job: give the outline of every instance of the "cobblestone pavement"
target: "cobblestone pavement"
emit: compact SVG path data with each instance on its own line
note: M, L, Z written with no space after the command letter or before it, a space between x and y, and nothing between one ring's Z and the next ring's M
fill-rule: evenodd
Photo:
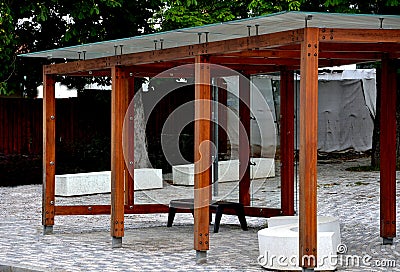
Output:
M127 215L125 222L126 230L122 249L112 249L111 244L109 216L80 216L56 217L53 235L43 236L41 222L41 185L30 185L17 187L0 187L0 271L198 271L266 271L257 264L258 250L257 231L266 226L266 218L248 218L249 231L242 231L235 216L223 215L219 234L215 234L210 230L210 249L208 253L208 263L199 265L195 263L195 252L193 248L193 220L190 214L177 214L173 228L166 228L167 214L135 215ZM369 164L367 158L348 161L332 161L328 164L318 163L318 214L334 216L340 219L342 235L342 243L346 245L348 250L342 257L356 255L365 259L358 264L354 264L343 258L338 267L338 271L400 271L400 251L399 238L395 238L394 245L383 246L379 237L379 172L353 172L345 171L346 167ZM277 177L263 181L258 180L253 183L253 205L258 206L279 207L279 172ZM171 198L189 197L192 193L191 187L180 187L166 185L163 189L138 192L135 197L137 202L144 203L153 202L168 203ZM57 204L109 204L110 194L90 196L62 198L56 197ZM221 198L235 200L237 196L237 183L222 183L219 188ZM400 193L400 185L398 181L397 192L398 200ZM400 171L396 179L400 181ZM400 211L398 204L398 216Z

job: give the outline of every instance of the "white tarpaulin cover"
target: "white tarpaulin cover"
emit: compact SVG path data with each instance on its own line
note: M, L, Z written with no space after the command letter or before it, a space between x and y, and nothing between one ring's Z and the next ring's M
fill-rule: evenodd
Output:
M352 149L356 151L366 151L372 149L372 138L376 108L376 92L375 69L358 69L356 70L346 70L342 73L333 73L321 74L319 77L319 92L318 143L318 150L321 152L328 152L343 151L348 149ZM265 76L259 77L252 77L252 81L258 88L265 98L275 120L275 113L280 113L279 104L274 105L271 77ZM228 116L228 134L233 136L230 140L232 155L235 159L237 157L236 150L238 143L238 121L237 116ZM238 82L236 77L226 77L227 87L229 91L237 95L237 91ZM258 141L260 133L256 127L252 127L251 143L253 149L260 144ZM238 112L238 100L236 96L228 94L228 105L234 112ZM297 85L295 89L297 101L297 128L299 128L299 77L297 77ZM267 149L274 144L274 139L268 139L264 143L263 150ZM297 145L299 142L299 134L295 133L297 136ZM253 108L257 101L251 101Z
M372 148L372 137L374 124L372 116L365 100L363 88L362 80L358 79L346 79L338 81L319 81L319 105L318 109L319 113L318 122L318 150L325 152L341 151L348 149L353 149L356 151L365 151Z

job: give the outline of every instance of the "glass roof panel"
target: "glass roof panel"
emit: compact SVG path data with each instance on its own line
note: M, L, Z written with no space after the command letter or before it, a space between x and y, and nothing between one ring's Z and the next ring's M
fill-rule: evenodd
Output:
M161 48L161 42L164 49L195 44L206 41L206 35L209 42L225 40L247 36L250 28L251 35L255 35L257 24L259 34L265 34L302 28L305 26L305 17L311 16L307 23L308 27L331 28L374 29L379 29L381 26L381 18L383 18L382 25L383 29L400 29L400 16L394 15L372 15L346 14L303 12L282 12L264 16L215 24L156 33L133 37L87 44L19 55L25 57L57 58L66 59L91 59L122 54L125 54L148 51Z

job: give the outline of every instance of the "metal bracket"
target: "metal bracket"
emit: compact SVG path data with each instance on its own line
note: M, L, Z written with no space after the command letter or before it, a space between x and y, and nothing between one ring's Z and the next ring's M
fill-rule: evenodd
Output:
M248 36L251 36L251 28L252 26L251 25L247 25L248 31Z
M196 251L196 263L199 264L203 264L207 262L207 251L197 250Z
M380 22L380 29L383 29L383 24L384 18L380 17L382 18L379 18Z
M53 226L51 225L48 226L44 225L43 228L43 235L48 235L53 233Z
M393 245L393 238L389 238L383 237L383 245Z
M308 26L308 21L312 20L313 15L312 17L312 15L307 15L305 18L305 28L309 27Z
M112 248L122 248L122 237L112 237Z

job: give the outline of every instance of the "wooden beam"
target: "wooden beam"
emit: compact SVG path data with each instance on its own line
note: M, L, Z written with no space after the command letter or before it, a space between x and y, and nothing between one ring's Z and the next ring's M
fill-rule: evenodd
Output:
M55 103L55 77L52 75L46 75L44 72L43 77L43 182L42 197L43 195L42 204L42 224L44 227L44 233L47 234L52 232L52 227L54 224L54 219L55 213L54 209L55 203L55 171L56 167L55 152L55 130L56 126Z
M111 213L111 205L81 205L79 206L55 206L55 214L60 216L75 215L103 215ZM169 213L169 208L167 204L137 204L132 207L131 205L124 205L124 214L140 214L163 213Z
M220 55L223 56L227 56L246 57L253 57L274 58L300 58L300 49L296 50L284 50L270 49L268 50L252 50L248 51L234 52L226 54Z
M377 42L371 43L360 43L338 42L320 42L320 51L323 52L380 52L396 52L400 51L400 43L375 43Z
M395 236L396 238L396 97L397 85L396 62L385 57L382 61L381 92L381 98L380 133L380 236L384 239L384 243L392 243Z
M304 35L304 40L301 47L301 67L300 72L301 76L300 85L300 150L299 161L300 165L299 178L299 254L300 266L304 268L314 268L317 264L317 164L317 156L318 114L318 60L319 44L318 39L319 29L315 28L306 28Z
M270 217L277 216L281 215L282 213L281 209L273 208L259 207L255 207L245 206L244 208L245 214L246 216L255 217L262 217L266 218Z
M281 72L280 83L281 116L280 117L280 148L281 170L281 208L284 215L294 215L294 72L283 69Z
M130 206L134 205L134 157L134 137L135 133L134 126L134 102L133 100L135 92L135 86L134 79L133 75L128 73L128 89L126 103L126 111L127 111L125 123L124 140L124 152L126 157L125 170L125 204Z
M44 68L46 74L70 74L72 73L107 69L116 66L130 66L142 64L187 59L199 55L221 54L246 50L253 50L257 48L270 48L282 45L300 43L302 38L303 28L297 30L293 30L234 39L178 47L158 50L114 56L100 58L87 60L83 60L66 63L48 65Z
M78 215L106 215L111 213L111 205L80 205L78 206L55 206L55 215L59 216ZM137 204L132 207L129 205L124 205L124 210L125 214L140 214L163 213L169 213L169 208L168 204ZM244 206L245 216L256 217L262 217L269 218L267 217L277 216L281 214L281 209L273 208L260 207L256 207ZM223 213L229 214L236 215L236 211L226 209ZM182 213L189 213L192 211L185 209L178 209L177 212Z
M80 72L68 74L68 76L86 77L111 77L111 69L108 69L104 70L90 71Z
M210 192L211 170L211 98L210 65L208 56L196 56L195 59L195 111L194 154L194 240L194 249L198 251L205 251L209 249L209 212Z
M111 119L112 120L111 125L111 236L115 238L122 238L124 235L124 169L125 165L124 161L122 143L122 132L127 100L128 88L128 76L124 69L119 67L113 67L112 72Z
M237 64L258 65L286 65L284 66L291 65L299 65L300 60L299 59L299 54L297 60L293 58L275 58L253 57L248 57L244 58L240 57L224 57L226 56L211 57L210 60L213 64L214 63L221 65Z
M250 206L250 80L244 76L242 74L239 78L239 145L239 179L240 177L239 186L239 202L246 206Z
M343 29L337 28L327 29L323 28L319 30L319 36L318 38L320 42L335 42L358 43L400 43L400 30L396 29Z

